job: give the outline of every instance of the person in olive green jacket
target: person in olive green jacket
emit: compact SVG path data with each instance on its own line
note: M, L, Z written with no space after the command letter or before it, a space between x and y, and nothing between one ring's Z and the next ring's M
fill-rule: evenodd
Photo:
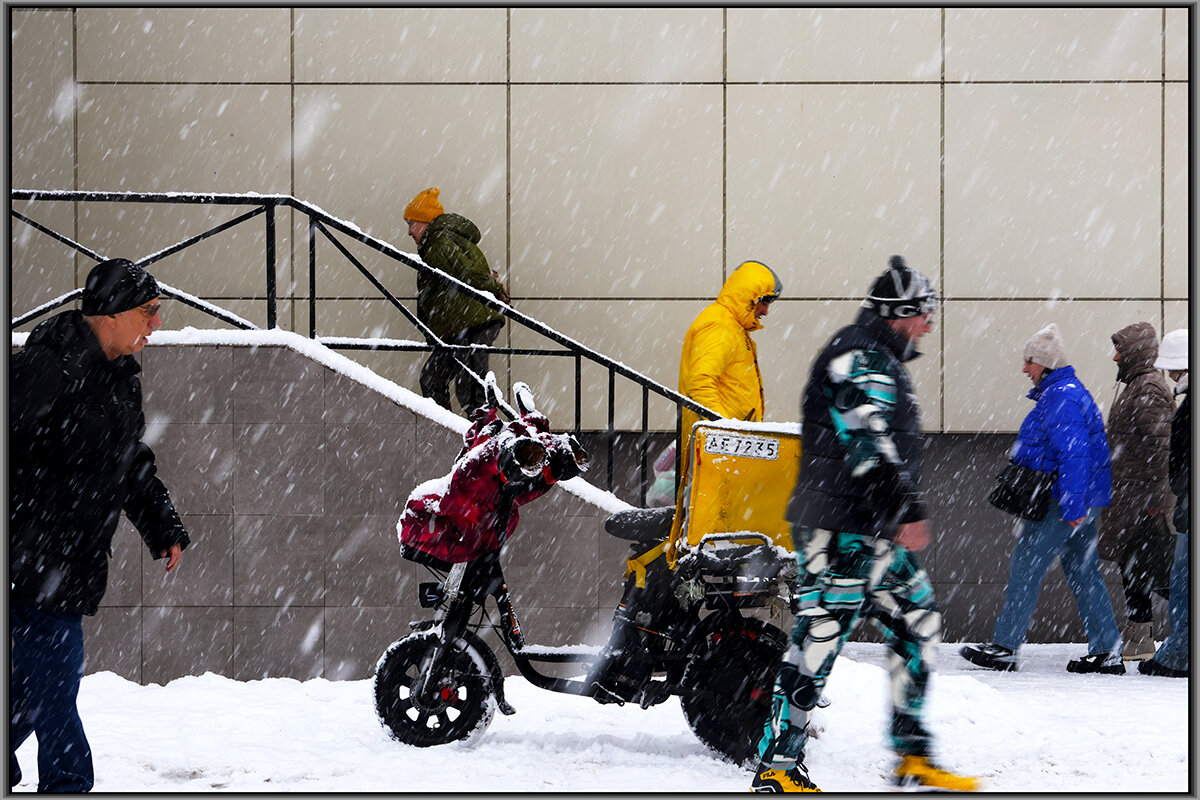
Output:
M482 236L476 224L460 215L446 212L438 199L439 188L433 187L418 194L405 208L404 215L409 234L418 245L418 254L425 263L477 289L490 292L503 302L509 302L508 294L477 245ZM417 318L446 344L491 346L504 324L504 316L461 292L457 287L435 275L422 272L418 276ZM421 393L450 410L450 382L455 381L455 393L464 414L468 415L485 402L484 388L475 376L485 376L488 370L488 355L486 350L472 352L435 350L426 362L420 376ZM463 370L464 365L476 374Z

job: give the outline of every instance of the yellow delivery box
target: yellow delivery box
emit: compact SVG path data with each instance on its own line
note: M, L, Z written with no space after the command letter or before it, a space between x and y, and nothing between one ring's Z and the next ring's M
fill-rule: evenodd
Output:
M668 552L676 557L680 540L694 547L707 535L750 531L764 535L776 544L792 549L790 526L784 517L798 477L801 447L799 424L750 423L720 420L699 422L693 426L688 455L690 459L687 482L679 496Z

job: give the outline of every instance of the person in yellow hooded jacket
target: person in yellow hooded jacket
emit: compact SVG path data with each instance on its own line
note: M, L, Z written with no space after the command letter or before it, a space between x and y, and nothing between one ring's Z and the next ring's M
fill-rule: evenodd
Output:
M779 296L783 286L777 275L762 262L746 260L729 276L715 301L698 315L685 334L679 370L679 392L728 419L762 422L764 413L764 395L756 348L750 334L762 328L761 318L767 316L770 304ZM690 434L691 425L699 416L685 409L683 431L685 438Z
M777 275L766 265L757 261L745 261L729 276L716 299L697 316L685 334L679 370L679 392L727 419L761 422L764 417L764 394L755 343L749 334L762 328L761 318L768 315L770 305L782 292L782 284ZM675 445L677 454L686 454L693 424L701 418L696 412L684 407L682 414L681 440ZM676 456L679 473L677 491L682 492L689 473L689 458Z

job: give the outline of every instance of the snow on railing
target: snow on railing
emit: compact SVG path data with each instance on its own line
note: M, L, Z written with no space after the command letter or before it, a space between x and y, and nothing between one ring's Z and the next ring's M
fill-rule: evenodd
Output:
M149 346L235 346L250 347L263 346L286 347L364 386L422 417L462 435L470 425L469 421L444 408L431 399L423 397L376 373L369 368L331 349L321 342L312 340L299 334L279 329L265 330L205 330L186 327L180 330L157 330L146 340ZM596 487L580 476L560 483L563 489L610 514L634 507L609 492ZM29 332L11 332L11 346L25 346Z

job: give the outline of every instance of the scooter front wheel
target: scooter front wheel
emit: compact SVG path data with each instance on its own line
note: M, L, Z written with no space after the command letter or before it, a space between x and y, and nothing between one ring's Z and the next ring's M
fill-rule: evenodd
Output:
M467 740L487 729L496 709L496 701L484 660L468 642L458 638L444 650L436 665L432 662L440 639L434 631L420 631L393 643L379 661L373 683L376 713L381 723L397 741L420 747L426 747ZM425 684L418 692L413 692L422 676Z
M694 691L681 697L682 710L689 726L700 741L729 761L741 765L755 753L769 712L776 676L787 637L777 627L753 618L744 618L731 625L717 627L707 635L698 651L689 662L683 674L683 685Z

